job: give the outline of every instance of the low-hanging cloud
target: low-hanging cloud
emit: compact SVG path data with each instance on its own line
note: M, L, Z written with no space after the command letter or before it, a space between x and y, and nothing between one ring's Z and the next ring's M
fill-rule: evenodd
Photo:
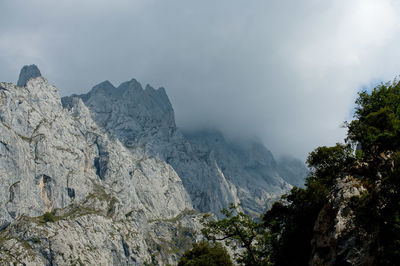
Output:
M399 27L400 9L396 2L388 0L284 1L234 1L230 0L212 1L187 1L183 0L159 1L152 0L90 1L6 1L0 3L2 14L0 18L0 80L15 82L20 67L25 64L36 63L45 76L60 89L62 95L85 92L98 82L108 79L116 85L133 77L144 83L165 87L175 110L178 126L189 129L207 126L219 127L227 134L234 137L258 137L275 153L292 155L303 158L316 146L333 144L342 140L346 132L340 127L344 120L349 120L357 91L374 83L393 79L400 71L399 49L400 41Z

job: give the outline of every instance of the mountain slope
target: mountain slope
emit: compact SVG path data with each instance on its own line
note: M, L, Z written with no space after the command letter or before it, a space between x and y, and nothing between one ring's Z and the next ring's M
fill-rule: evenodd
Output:
M235 188L243 210L252 215L256 216L267 208L269 208L271 203L278 199L280 195L288 191L291 187L279 174L279 167L270 151L265 148L262 144L254 141L245 141L241 140L231 141L227 139L219 132L215 130L200 130L193 132L185 132L184 134L197 154L205 158L211 156L215 165L226 178Z
M291 186L279 174L280 169L270 152L258 143L228 141L218 132L202 132L182 134L175 124L174 112L164 89L143 88L136 80L125 82L116 88L108 81L95 86L89 93L83 95L60 98L58 90L42 77L37 67L33 65L22 68L18 85L0 82L0 260L10 263L65 265L63 264L96 264L141 265L145 263L174 264L182 253L198 236L200 225L198 212L212 212L219 215L222 208L227 207L230 203L241 204L244 210L253 215L260 213Z

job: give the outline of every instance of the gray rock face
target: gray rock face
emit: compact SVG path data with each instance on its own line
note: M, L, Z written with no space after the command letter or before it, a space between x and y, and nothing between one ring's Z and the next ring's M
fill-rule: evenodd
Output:
M17 87L18 86L22 87L25 86L29 79L39 77L42 75L36 65L32 64L33 65L27 65L22 68L20 72L19 78L17 83Z
M117 137L124 145L132 151L141 151L149 156L158 158L172 166L182 180L184 187L189 194L194 208L202 212L212 212L218 214L232 202L236 204L241 203L245 211L250 214L257 215L265 210L274 201L290 189L291 185L280 176L280 170L271 153L260 143L237 143L225 141L223 136L217 131L211 132L203 131L188 133L184 136L176 126L173 109L163 88L155 89L148 85L143 89L140 83L133 79L116 87L107 81L98 84L87 94L64 97L62 101L65 107L75 97L82 99L91 112L95 121L110 134ZM292 180L296 180L296 174L294 170L291 174ZM303 180L302 173L298 173L298 180ZM213 139L220 139L219 143Z
M354 212L351 208L348 203L351 197L359 197L362 192L366 190L362 185L359 180L355 179L350 176L337 179L335 187L327 203L321 211L315 224L313 238L311 243L312 247L312 252L309 265L374 265L374 258L371 251L371 238L372 236L356 225Z
M280 175L285 181L294 186L300 187L304 187L305 180L307 176L309 171L308 170L305 166L303 162L295 158L288 156L283 156L277 160L278 167L278 171Z
M186 137L190 143L193 149L197 155L213 163L208 166L217 168L220 175L224 176L230 186L234 188L234 192L244 211L255 216L259 215L284 193L288 191L291 187L279 174L279 167L270 151L265 148L262 144L255 141L230 141L224 138L222 134L215 130L205 130L193 132L185 132Z
M4 206L1 217L8 221L24 214L36 216L56 208L63 208L72 202L84 199L92 189L94 182L99 182L118 192L120 197L127 201L124 206L142 209L150 208L149 217L173 216L186 208L191 208L190 201L179 177L168 164L139 152L135 153L128 150L116 139L111 139L93 122L86 106L79 99L74 99L72 109L63 109L58 92L55 87L49 85L44 78L31 79L23 89L7 84L2 83L0 111L1 117L1 125L0 129L2 152L0 177L3 190L0 194ZM151 186L157 186L163 196L159 198L158 193L145 193ZM168 202L171 206L163 205Z
M154 89L148 85L145 89L134 79L115 87L108 81L96 85L89 93L60 99L57 89L40 76L40 71L34 66L24 67L20 75L19 86L9 83L0 83L0 260L10 264L19 263L42 265L64 265L75 264L112 265L175 264L182 253L197 237L201 227L198 212L210 211L217 214L230 203L241 203L244 210L255 215L265 209L274 200L291 187L280 175L279 168L270 152L260 144L249 142L237 143L226 140L219 132L202 132L182 134L175 124L174 111L163 88Z
M181 214L193 209L188 195L179 177L170 165L161 160L138 151L130 151L116 138L110 138L92 119L89 111L80 99L71 99L69 110L62 107L60 97L56 88L51 86L42 76L29 80L25 87L18 87L9 83L0 83L0 227L4 229L0 238L0 258L6 261L17 262L26 260L26 264L40 261L40 264L69 264L69 260L55 263L52 253L58 251L57 260L67 257L73 260L76 253L80 259L86 258L88 264L111 264L114 260L132 265L135 260L140 264L152 260L151 254L157 254L154 260L174 263L178 254L168 254L167 247L158 251L156 242L172 241L175 232L166 229L156 235L150 221L161 221L163 226L177 228L164 221L178 216L177 223L187 216ZM33 239L47 239L48 245L56 241L49 250L49 255L41 256L42 245L31 245L27 251L25 242ZM50 211L59 219L52 227L39 218L33 221L39 226L31 226L30 219L22 217L38 217ZM77 245L83 249L98 248L102 256L97 258L95 254L79 253L74 249L69 251L64 248L69 245ZM80 232L95 225L98 227L86 243ZM130 240L114 241L125 232L134 232ZM124 226L124 231L117 228L118 221L122 221L119 226ZM190 231L198 225L193 221ZM30 235L31 239L23 240L25 235ZM62 231L64 236L54 239ZM110 234L116 234L115 238L109 238ZM75 222L74 217L81 219ZM103 244L105 238L109 241Z
M131 212L122 216L118 216L118 209L122 203L115 201L101 190L100 194L92 194L84 202L73 204L66 208L56 210L53 221L45 221L44 216L36 217L22 216L0 233L0 260L2 264L51 265L142 265L146 264L163 265L172 265L176 264L183 251L191 246L192 240L198 238L197 232L200 231L198 214L186 211L171 219L158 219L150 220L144 219L142 212Z

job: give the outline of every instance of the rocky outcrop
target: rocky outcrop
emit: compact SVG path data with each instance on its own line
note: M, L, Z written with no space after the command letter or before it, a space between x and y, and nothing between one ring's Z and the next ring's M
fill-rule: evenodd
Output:
M25 66L23 67L20 72L19 78L16 85L22 87L26 85L29 80L33 78L40 77L41 75L40 70L38 69L36 65L32 64L33 65Z
M5 264L48 265L135 265L152 264L156 265L175 264L184 250L190 247L193 240L197 238L200 224L199 217L192 211L185 210L180 214L170 219L147 219L144 211L134 211L124 214L120 212L121 202L111 194L107 194L98 186L83 202L72 204L63 209L58 209L52 214L47 214L37 217L22 216L0 233L0 261Z
M358 180L347 175L346 177L337 179L335 186L328 202L321 211L314 226L314 235L311 243L312 249L310 265L374 265L373 260L370 242L370 236L360 227L356 225L354 212L351 208L349 202L352 197L359 197L366 190Z

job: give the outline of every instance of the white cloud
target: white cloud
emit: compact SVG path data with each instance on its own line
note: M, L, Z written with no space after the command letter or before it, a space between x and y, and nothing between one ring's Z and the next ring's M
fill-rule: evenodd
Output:
M158 86L165 86L176 111L178 125L188 128L206 124L216 125L233 135L259 136L275 153L287 153L302 157L318 145L330 145L343 139L345 131L339 127L349 117L357 90L378 80L387 81L399 73L399 4L389 0L348 0L324 1L320 0L290 1L187 1L182 0L160 1L48 1L1 1L0 8L6 12L0 17L0 60L1 80L15 80L17 69L24 64L37 63L44 74L66 94L86 91L97 82L108 79L116 83L132 78Z

